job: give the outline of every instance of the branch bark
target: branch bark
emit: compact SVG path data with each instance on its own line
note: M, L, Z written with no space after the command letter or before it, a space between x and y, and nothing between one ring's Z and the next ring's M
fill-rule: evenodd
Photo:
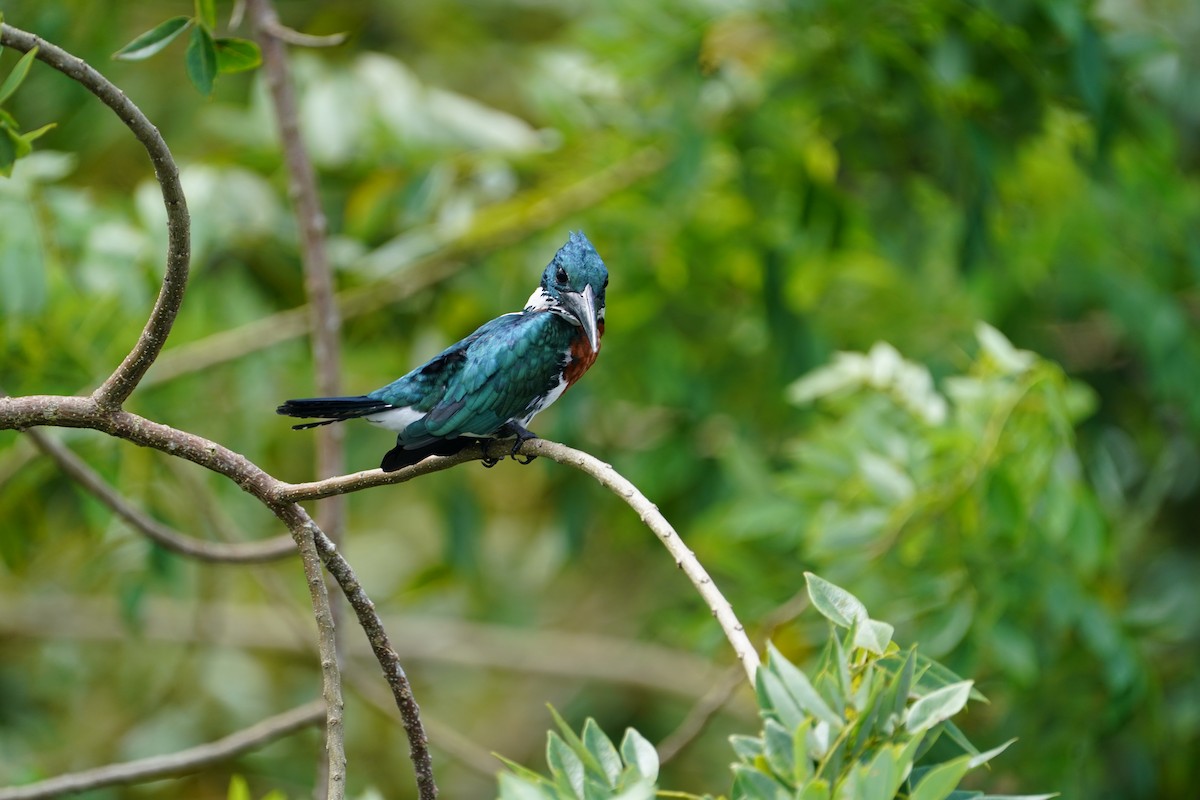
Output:
M314 701L261 721L252 726L212 742L172 753L63 775L23 786L0 788L0 800L36 800L97 789L109 786L138 783L194 773L212 764L222 762L258 748L310 725L317 723L323 718L325 709L323 701Z

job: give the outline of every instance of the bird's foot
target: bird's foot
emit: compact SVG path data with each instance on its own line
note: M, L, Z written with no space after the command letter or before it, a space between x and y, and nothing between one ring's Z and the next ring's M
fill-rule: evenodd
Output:
M538 438L536 434L529 430L519 423L514 422L508 424L516 438L509 455L520 464L526 465L532 462L536 457L536 455L526 454L522 459L520 451L525 442Z
M483 452L483 457L480 461L485 468L492 468L502 460L504 456L494 456L490 455L489 450L490 439L480 439L479 442Z
M535 459L536 455L520 453L522 445L527 441L538 438L536 434L518 423L513 422L507 424L498 430L497 434L502 437L515 436L515 441L507 456L523 465L527 465ZM490 446L493 439L480 439L479 443L483 451L482 465L486 468L492 468L503 459L506 455L494 456L490 454Z

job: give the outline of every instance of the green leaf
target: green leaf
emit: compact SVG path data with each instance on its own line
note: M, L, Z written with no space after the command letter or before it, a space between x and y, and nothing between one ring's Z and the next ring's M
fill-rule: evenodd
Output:
M23 55L0 87L0 103L5 102L16 90L26 77L39 48L34 47Z
M817 611L838 626L849 628L856 622L862 622L869 619L865 606L852 594L810 572L804 572L808 593Z
M589 717L586 721L583 730L583 743L589 753L593 755L603 771L603 776L607 779L609 787L615 787L622 770L622 764L620 756L616 748L594 719Z
M871 619L865 619L855 630L854 645L875 655L883 655L891 641L894 633L894 627L888 623Z
M804 787L797 796L797 800L829 800L831 795L829 783L823 779L818 779Z
M793 781L797 786L801 786L813 776L813 763L809 756L808 737L811 725L806 722L794 730L792 743Z
M179 16L167 20L150 30L138 36L113 54L113 58L120 60L143 60L159 52L168 45L193 23L193 19L185 16Z
M893 798L907 774L903 750L899 745L881 747L870 762L858 768L857 775L860 796L868 798Z
M553 796L545 790L537 783L510 773L500 773L499 778L500 800L552 800Z
M763 738L764 743L766 760L773 772L778 776L789 777L794 773L794 745L791 731L772 719L766 719ZM807 725L799 726L807 730Z
M968 768L973 769L986 763L996 756L1002 753L1016 741L1015 737L996 747L982 753L974 754L970 759Z
M924 775L909 796L909 800L944 800L955 790L962 778L970 768L970 756L963 756L930 768Z
M13 166L17 158L17 143L19 139L14 139L13 132L7 125L0 125L0 176L9 177L11 176Z
M759 669L756 678L756 682L759 688L759 702L762 709L774 712L784 726L793 730L805 720L804 712L797 702L787 690L782 680L772 671L768 669Z
M772 643L768 641L768 668L778 676L785 688L802 710L819 720L826 722L835 730L841 730L844 724L843 720L828 706L804 673L781 654Z
M215 5L214 0L195 0L195 17L205 26L211 30L216 27L216 22Z
M583 798L584 788L585 769L581 759L562 738L551 730L548 734L547 752L546 759L552 775L556 779L556 783L564 789L570 789L576 798Z
M529 781L536 784L546 782L546 779L535 771L524 766L498 753L493 752L492 755L502 762L518 776L525 780Z
M25 141L31 143L56 127L57 123L49 123L39 128L22 134L21 138Z
M735 777L733 784L733 796L750 800L789 800L791 793L774 778L759 770L744 764L734 764L733 769Z
M968 680L953 684L937 690L917 700L909 709L906 720L906 727L912 733L924 731L958 713L967 703L973 682Z
M916 694L923 696L933 690L961 682L963 678L944 666L918 651L916 655L917 666L920 672L916 684ZM972 687L970 698L977 702L988 703L987 697Z
M952 720L946 720L943 727L943 732L965 752L972 755L977 756L980 752Z
M659 760L655 747L633 728L628 728L620 746L620 751L626 764L634 767L638 774L652 782L656 781L658 776Z
M261 49L257 43L250 40L238 38L215 38L214 43L217 62L217 70L220 75L252 70L260 66L262 62Z
M185 63L188 76L197 89L206 96L211 95L216 74L216 56L214 44L211 35L203 26L198 26L193 29L185 56Z
M899 717L903 715L914 681L916 658L916 647L910 647L898 671L892 671L891 666L882 659L876 663L882 670L895 677L895 681L889 688L887 694L889 705L889 713Z
M758 738L739 734L729 736L729 741L737 756L741 759L748 762L752 762L759 756L764 755L764 744L762 740Z
M580 757L586 767L599 776L604 775L604 769L577 734L573 730L553 706L548 706L554 720L564 740L570 745L572 750Z

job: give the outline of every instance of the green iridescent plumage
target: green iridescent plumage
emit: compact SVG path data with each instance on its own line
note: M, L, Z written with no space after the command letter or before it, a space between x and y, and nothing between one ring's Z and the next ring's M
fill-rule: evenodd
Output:
M526 438L533 436L524 427L536 414L555 400L594 361L603 330L607 269L585 235L574 232L544 271L541 283L523 311L499 316L393 383L362 396L289 400L277 409L280 414L322 420L294 427L303 428L361 417L397 432L397 446L384 458L384 470L398 469L430 455L454 453L471 439L504 433Z

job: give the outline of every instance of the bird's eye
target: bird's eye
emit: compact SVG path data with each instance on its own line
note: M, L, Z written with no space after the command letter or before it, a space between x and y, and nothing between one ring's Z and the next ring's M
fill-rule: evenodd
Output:
M566 284L568 280L568 276L565 268L560 266L557 270L556 275L556 281L561 284Z
M609 278L608 280L607 276L603 284L602 289L606 289L609 283Z

